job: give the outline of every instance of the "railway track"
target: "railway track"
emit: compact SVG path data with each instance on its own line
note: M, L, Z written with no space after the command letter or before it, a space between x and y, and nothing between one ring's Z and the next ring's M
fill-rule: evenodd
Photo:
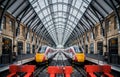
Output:
M87 77L87 74L83 67L74 66L74 67L78 72L78 74L82 75L78 77Z
M33 74L33 77L39 77L40 73L45 69L47 68L47 66L43 66L38 68L37 68Z
M63 59L63 54L62 53L58 53L58 56L57 54L53 60L52 58L52 61L47 65L54 66L59 66L57 67L62 66L62 67L67 66L71 66L72 65L71 62L70 63L68 59L65 59L65 55ZM71 75L71 77L87 77L86 74L85 70L84 69L82 65L81 68L79 64L78 66L76 63L74 63L73 72ZM35 72L33 74L34 77L50 77L48 73L47 72L46 68L48 67L44 65L43 67L43 65L39 67L38 66ZM56 74L56 77L65 77L65 74L63 73L59 74ZM54 69L53 68L53 70L54 70ZM63 72L64 72L64 71L63 70Z

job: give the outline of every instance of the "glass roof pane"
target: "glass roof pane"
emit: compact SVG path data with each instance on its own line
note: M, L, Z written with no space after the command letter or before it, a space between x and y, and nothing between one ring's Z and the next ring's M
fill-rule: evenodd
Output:
M77 10L73 9L72 15L75 15L76 16L78 12Z
M86 9L83 7L87 7L88 5L84 2L83 1L83 0L36 0L37 1L33 4L31 3L33 6L35 10L38 14L43 24L48 31L49 33L52 37L56 44L64 44L65 42L68 38L73 30L77 24L82 15ZM68 1L69 1L69 4L73 6L70 7L68 4ZM32 0L28 0L31 2L32 2ZM91 0L89 0L90 3ZM48 1L49 1L49 5L48 2ZM60 35L57 35L58 34Z
M40 14L39 12L39 16L41 17L42 20L44 17L42 12Z
M58 1L56 0L52 0L52 3L56 3Z
M63 0L64 3L68 3L68 0Z
M81 7L82 0L77 0L75 6L75 7L79 9L80 5Z
M62 6L65 7L61 10L66 11L67 11L67 6L65 5Z
M61 11L62 11L62 4L59 4L58 6L58 10Z
M39 4L42 10L45 6L45 4L44 0L39 0Z
M56 11L57 11L57 5L53 5L53 10Z

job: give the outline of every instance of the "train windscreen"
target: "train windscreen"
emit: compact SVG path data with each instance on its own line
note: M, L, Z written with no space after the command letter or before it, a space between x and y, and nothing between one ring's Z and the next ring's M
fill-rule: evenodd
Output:
M78 53L83 53L82 49L79 47L74 47L75 52Z
M39 53L44 53L45 52L47 47L45 46L40 48L39 49Z

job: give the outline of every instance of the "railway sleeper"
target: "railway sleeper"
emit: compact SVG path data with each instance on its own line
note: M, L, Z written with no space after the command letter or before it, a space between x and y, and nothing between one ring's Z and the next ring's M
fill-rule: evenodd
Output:
M103 72L96 72L94 73L97 77L101 77L103 74Z

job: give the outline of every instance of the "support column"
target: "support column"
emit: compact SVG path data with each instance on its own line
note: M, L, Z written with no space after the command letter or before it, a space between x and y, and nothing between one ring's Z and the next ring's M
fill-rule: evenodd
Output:
M90 53L90 41L88 44L88 53Z
M17 51L18 46L17 45L17 39L15 39L14 42L15 47L14 48L14 53L15 51L17 55L18 52Z
M98 53L97 46L97 41L94 41L94 54L97 54Z
M0 57L2 54L2 35L0 35Z
M118 54L120 57L120 34L118 37Z

